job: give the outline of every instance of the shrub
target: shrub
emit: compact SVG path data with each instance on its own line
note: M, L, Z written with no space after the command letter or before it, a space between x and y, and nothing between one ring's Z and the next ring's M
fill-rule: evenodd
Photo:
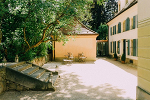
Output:
M122 54L121 59L123 61L125 61L126 58L125 54Z
M118 57L116 53L114 54L114 58L118 59Z

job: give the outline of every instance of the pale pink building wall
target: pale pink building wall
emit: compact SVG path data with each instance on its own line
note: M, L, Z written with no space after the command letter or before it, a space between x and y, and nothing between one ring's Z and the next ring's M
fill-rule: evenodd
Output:
M97 35L77 35L74 39L74 37L69 40L65 45L66 46L63 46L63 42L55 42L55 60L58 61L62 61L62 59L66 56L63 56L67 54L67 52L71 52L73 54L74 58L75 61L78 56L78 53L82 53L82 51L87 58L86 60L96 60L96 37L99 35L95 34Z

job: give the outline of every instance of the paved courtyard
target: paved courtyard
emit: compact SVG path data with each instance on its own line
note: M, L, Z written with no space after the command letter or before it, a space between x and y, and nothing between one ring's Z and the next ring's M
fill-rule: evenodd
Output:
M135 100L136 98L137 75L137 69L132 67L128 64L122 64L119 62L109 58L101 57L103 58L99 58L94 62L76 63L63 65L61 62L50 62L44 65L43 67L50 69L58 64L59 68L60 77L57 81L55 85L56 86L56 90L55 92L49 91L24 91L20 92L16 91L7 91L0 95L0 100Z

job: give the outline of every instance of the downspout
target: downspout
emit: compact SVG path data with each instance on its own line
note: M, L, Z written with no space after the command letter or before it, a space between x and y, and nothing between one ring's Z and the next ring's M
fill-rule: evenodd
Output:
M108 29L108 47L107 52L107 56L109 56L109 49L110 51L109 46L109 34L110 36L109 31L109 27L107 23Z
M55 40L54 42L54 62L55 60Z

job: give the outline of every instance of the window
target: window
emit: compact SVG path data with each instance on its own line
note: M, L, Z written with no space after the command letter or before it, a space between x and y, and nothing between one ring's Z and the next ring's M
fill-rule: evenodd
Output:
M136 27L136 16L133 16L133 29L137 28Z
M119 22L118 25L118 33L121 33L121 22Z
M116 53L116 41L114 41L113 44L113 53Z
M137 39L133 39L133 56L137 56Z
M110 29L110 35L112 35L112 26Z
M114 49L115 47L114 51L115 49L115 54L116 52L116 41L114 42L115 44Z
M137 56L137 51L138 39L134 39L132 40L131 41L131 49L130 49L132 57L133 56Z
M128 55L130 55L130 40L128 40Z
M116 25L115 24L114 29L115 27L114 32L115 30L114 34L116 34Z
M120 42L119 40L117 44L118 44L117 47L117 51L119 55L120 53Z
M125 32L125 25L126 25L124 20L123 25L123 32Z
M133 18L129 19L131 20L131 25L130 29L133 29Z
M116 25L116 35L118 32L118 25Z
M129 16L126 20L126 26L125 27L126 31L130 30L130 19Z
M114 36L115 29L113 25L113 34Z
M131 53L131 56L133 56L133 38L131 41L131 45L130 49Z

